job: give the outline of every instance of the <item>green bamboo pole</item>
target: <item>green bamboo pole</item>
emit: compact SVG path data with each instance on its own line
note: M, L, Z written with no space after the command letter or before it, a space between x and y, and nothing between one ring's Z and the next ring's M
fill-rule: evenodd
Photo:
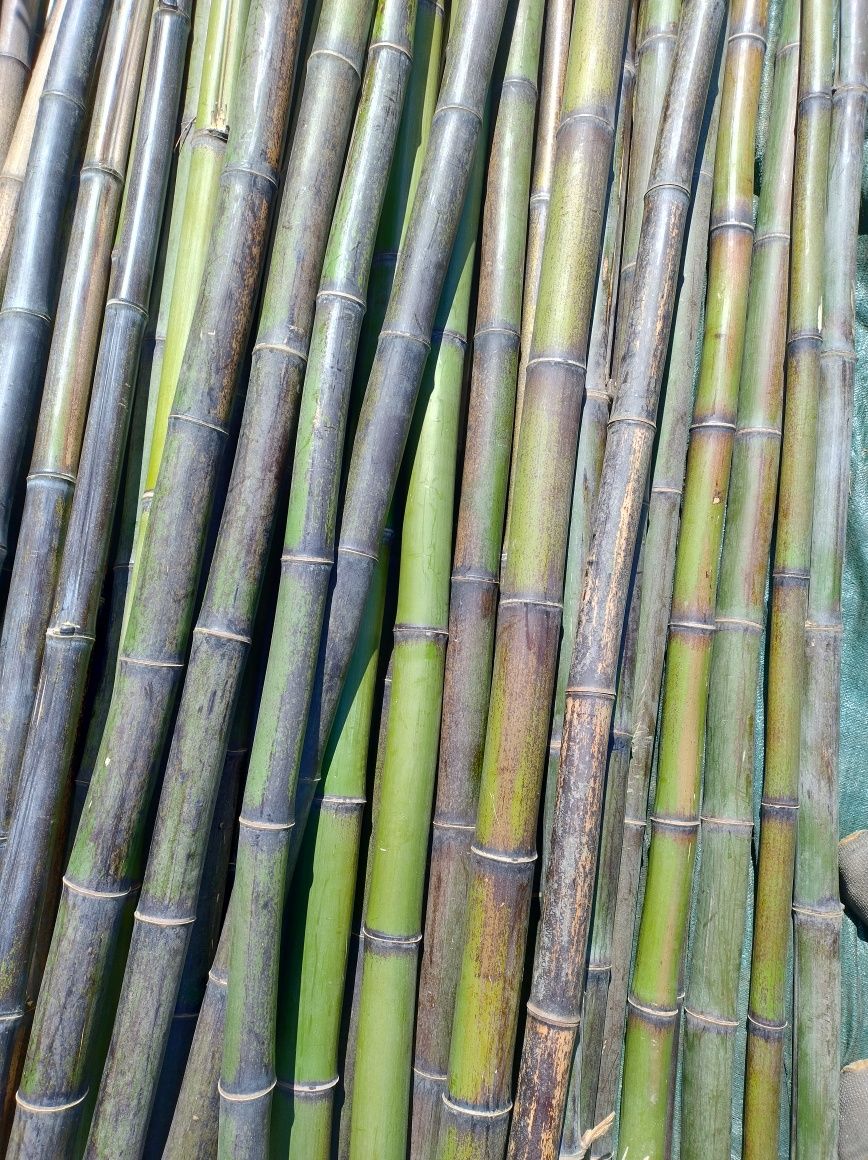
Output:
M667 1134L678 1019L678 984L689 908L691 879L697 832L699 783L704 744L714 605L742 359L753 236L753 188L754 142L766 19L765 3L740 2L731 9L722 89L712 197L708 284L702 358L692 425L670 619L658 777L646 887L628 1013L619 1148L662 1154ZM729 1101L726 1097L726 1145L729 1149ZM710 1148L720 1147L711 1127Z
M388 305L362 408L350 463L333 584L314 679L295 802L296 847L300 839L320 774L320 765L360 623L400 465L430 343L430 334L462 209L507 0L493 0L485 5L459 4L429 142Z
M32 721L22 762L17 802L0 879L4 900L0 929L2 1068L9 1069L19 1030L25 1022L28 976L43 892L53 890L51 875L63 822L67 775L94 631L128 423L129 412L159 234L186 44L188 22L183 8L158 9L145 76L140 124L131 158L125 205L118 235L103 322L90 414L79 466L79 475L65 540ZM20 1142L14 1132L9 1155L15 1155ZM128 39L135 34L123 20ZM45 1139L38 1126L36 1138Z
M194 8L192 37L170 208L157 268L162 268L161 278L155 277L153 294L157 294L157 301L152 300L139 371L135 406L120 506L119 527L112 572L104 667L90 711L86 736L81 759L76 770L70 821L69 847L74 839L89 787L111 700L125 608L130 587L139 498L148 457L146 452L151 440L174 279L177 270L184 205L190 170L194 127L210 17L211 0L198 0ZM136 412L144 410L143 420L137 425ZM136 440L135 455L131 454L134 435Z
M16 1120L21 1149L50 1122L58 1139L73 1129L83 1092L85 1050L101 994L103 956L115 941L130 889L143 808L179 680L189 621L197 586L199 554L209 512L213 475L223 442L239 363L246 343L276 180L291 80L297 9L263 4L249 27L249 43L237 99L239 111L222 181L210 259L207 264L145 545L141 586L123 643L113 700L93 782L69 864L46 975L40 996ZM160 6L156 18L169 32L184 11ZM69 762L68 753L43 749L45 763ZM169 146L173 140L177 101L170 122L159 129ZM61 1102L65 1112L45 1117L37 1109ZM57 728L57 712L45 715L45 727ZM69 696L62 707L75 720Z
M271 1121L271 1156L296 1160L327 1160L331 1153L333 1104L338 1078L342 1010L366 788L366 776L389 556L386 549L381 554L365 617L324 762L324 774L302 848L285 919L284 948L281 953L277 1043L277 1077Z
M7 837L42 660L42 645L50 619L65 532L73 497L111 267L111 252L119 213L150 17L150 0L124 0L113 12L103 56L73 222L49 356L16 553L0 641L0 865Z
M481 244L479 297L476 314L465 453L451 583L436 800L415 1039L411 1155L416 1160L430 1160L436 1146L442 1094L445 1090L453 1005L461 959L463 920L471 836L474 830L492 668L499 571L515 405L538 66L544 6L536 0L521 0L506 20L511 32L489 162Z
M840 956L841 909L838 879L838 759L840 739L841 621L841 583L847 520L855 363L854 302L862 156L868 87L868 26L863 5L843 0L840 9L838 70L833 94L825 230L822 325L817 413L817 449L805 646L806 650L799 779L799 808L793 908L795 981L794 1156L835 1155L838 1151L840 1084L841 967Z
M178 213L177 233L170 243L177 245L171 282L166 288L167 307L160 361L155 365L159 376L146 435L141 491L132 556L133 568L125 606L124 627L128 618L139 574L136 564L145 535L171 413L211 238L230 125L229 116L236 88L250 0L222 0L211 2L195 114L182 178L172 210Z
M6 0L0 9L0 167L4 163L20 112L31 73L31 64L39 37L42 11L45 6L42 0Z
M463 368L487 143L484 127L434 327L432 344L417 404L417 416L406 454L409 476L402 530L402 549L392 664L392 689L377 812L370 839L370 880L365 910L349 1156L406 1157L417 972L429 829L437 760L446 648L456 460Z
M621 640L652 451L657 408L668 347L694 166L723 15L723 4L694 2L685 6L679 30L674 63L648 185L633 288L633 301L610 424L570 679L550 855L509 1153L511 1157L553 1156L558 1148L571 1054L578 1027L588 925L596 859L597 834Z
M798 52L799 4L791 0L785 6L774 84L753 255L747 321L710 666L701 831L702 855L697 886L697 922L688 976L682 1098L682 1150L687 1156L730 1155L735 1037L739 1023L738 996L752 844L755 710L765 612L765 591L777 488L781 429ZM766 1127L772 1156L777 1146L778 1116L770 1113Z
M629 5L619 0L602 10L591 2L579 4L574 17L532 348L529 356L513 501L499 605L489 714L468 894L465 937L452 1031L447 1092L444 1098L437 1155L444 1159L485 1147L494 1156L505 1148L514 1044L535 853L536 824L556 666L569 509L593 303L615 129L615 116ZM584 246L570 244L574 238L587 239Z
M96 69L104 24L110 6L108 0L81 0L66 7L43 91L19 205L0 317L0 345L5 353L0 368L0 566L5 560L9 542L11 510L19 479L19 469L36 416L48 352L59 281L63 223L87 109L90 83Z
M831 114L832 52L832 5L818 0L803 0L802 8L791 235L790 280L785 406L769 627L764 780L754 937L751 994L745 1097L745 1151L752 1156L778 1138L785 1043L790 919L783 914L792 898L799 791L801 705L804 682L804 656L811 543L814 468L816 451L820 334L818 327L822 300L824 257L824 225Z
M622 1059L627 995L645 835L648 795L675 566L676 548L694 392L695 369L700 351L713 171L720 100L715 100L707 129L701 164L694 178L694 198L689 213L688 233L670 346L662 417L648 503L648 518L643 553L642 582L636 644L632 730L611 957L612 969L608 992L594 1123L600 1124L615 1112ZM594 1143L595 1151L604 1156L609 1134L601 1134Z
M539 292L545 234L548 220L555 155L557 130L559 125L568 59L574 5L573 0L552 0L546 5L542 60L530 193L520 335L520 352L516 388L515 414L510 459L511 470L509 479L503 549L508 538L515 481L514 475L529 356Z
M40 102L47 74L67 0L54 0L39 47L38 53L11 140L0 170L0 294L5 286L17 209L33 139Z

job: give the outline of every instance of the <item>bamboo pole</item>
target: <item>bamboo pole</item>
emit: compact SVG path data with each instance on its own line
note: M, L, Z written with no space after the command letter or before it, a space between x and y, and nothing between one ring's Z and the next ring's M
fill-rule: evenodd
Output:
M142 107L104 314L91 408L79 466L79 478L69 518L31 724L23 756L16 807L0 879L4 903L0 926L2 1066L7 1075L20 1031L27 1017L26 992L42 895L55 887L51 877L62 832L68 770L90 653L128 425L131 393L140 351L170 163L170 145L184 60L188 24L184 9L158 10L144 81ZM120 28L136 53L135 28L138 11L124 12ZM21 1143L14 1130L9 1155L15 1155ZM39 1126L35 1136L46 1143ZM48 1124L33 1113L39 1124Z
M778 478L786 334L786 312L798 57L799 5L791 0L785 6L776 65L763 184L758 209L737 420L718 589L710 672L703 799L702 856L698 885L697 925L687 991L688 1016L683 1068L682 1146L695 1156L714 1148L721 1155L730 1153L733 1056L738 1019L738 995L752 837L755 710L765 609L765 590ZM763 1128L772 1155L777 1150L778 1120L776 1104Z
M460 965L470 841L474 829L492 668L499 571L515 405L536 93L544 5L535 0L523 0L515 8L489 163L481 245L479 298L476 315L466 443L451 584L436 802L415 1038L411 1155L416 1160L431 1160L436 1146L442 1094L445 1090L452 1012Z
M17 547L0 640L0 866L8 833L41 666L44 636L50 621L66 528L73 497L111 267L112 249L120 208L151 10L150 0L125 0L115 10L109 26L79 188L48 362Z
M240 59L251 0L222 0L211 3L193 126L177 204L178 221L176 239L177 251L170 285L166 289L166 314L162 327L163 340L156 368L155 394L146 432L140 496L132 555L133 568L125 605L123 624L127 622L139 574L136 564L145 535L156 482L166 442L168 426L211 238L230 126L230 115L237 86Z
M702 358L691 433L669 629L658 778L646 887L628 1014L619 1149L662 1149L667 1136L679 1011L678 993L698 821L698 796L706 718L708 680L719 557L743 349L753 231L752 201L754 138L766 19L765 5L748 2L731 9L724 69L712 197L708 284Z
M35 48L39 38L43 0L7 0L0 9L0 167L4 164L8 149L12 139L31 74L31 65Z
M574 17L532 348L529 358L513 500L496 633L491 696L475 837L473 842L463 955L453 1020L448 1087L441 1116L438 1153L442 1160L484 1147L497 1155L505 1146L514 1042L533 872L536 824L556 666L569 507L584 383L588 341L615 131L615 115L629 6L620 0L601 11L592 3L580 4ZM587 240L581 247L570 243L575 237Z
M694 165L723 15L723 4L693 0L684 7L666 101L647 191L633 290L633 302L610 425L570 679L552 839L552 855L547 876L510 1147L510 1157L553 1156L558 1148L570 1060L577 1030L596 857L596 839L621 637L651 456L658 400L668 347Z
M42 387L57 296L58 271L63 250L62 227L85 119L90 81L96 69L105 19L110 5L107 0L81 0L65 10L42 95L26 173L21 191L0 318L0 347L5 352L0 368L0 566L5 560L9 544L11 509L18 485L21 460L29 441Z
M81 758L76 769L68 841L70 850L85 802L111 701L125 609L132 576L134 545L141 481L147 469L147 449L150 443L164 351L168 317L178 260L184 205L191 164L192 141L210 17L211 0L198 0L194 7L192 38L178 142L170 209L158 259L138 378L138 384L120 506L119 527L113 562L104 667L90 710L86 736ZM139 422L136 417L139 411L145 411Z
M799 805L794 898L795 1039L794 1084L794 1156L836 1155L839 1144L841 984L840 940L841 916L838 877L838 760L840 737L841 621L841 584L847 521L855 365L855 319L854 296L862 156L868 87L868 24L863 4L841 0L838 69L833 93L823 269L822 324L817 411L817 446L805 646L806 650L799 777Z
M644 545L642 586L636 646L632 732L626 792L624 827L612 943L612 974L608 992L595 1120L599 1124L614 1112L622 1057L627 994L644 843L649 786L671 600L696 365L698 359L705 283L712 180L719 108L717 100L710 117L700 167L694 178L694 199L691 205L683 268L673 326L662 417L648 504L648 523ZM595 1147L604 1155L607 1135L596 1140Z
M57 1139L73 1129L84 1083L84 1049L100 999L103 956L117 937L119 922L129 896L142 810L179 679L186 627L197 586L198 555L210 507L210 487L225 432L238 367L246 342L274 194L291 81L297 10L263 2L255 21L249 22L249 47L239 87L239 114L222 181L210 259L207 263L149 529L143 549L142 600L136 602L123 643L115 691L96 772L69 863L48 967L40 996L16 1121L21 1149L27 1150L30 1140L53 1128ZM174 50L169 30L183 23L183 9L160 6L156 16ZM177 111L177 98L171 112L161 108L164 124L153 132L171 145ZM67 1105L66 1111L45 1118L37 1109L57 1101ZM56 727L57 712L45 715L46 726ZM68 696L63 708L74 718ZM50 1056L40 1045L52 1042ZM145 91L160 106L146 82Z
M459 5L428 145L411 216L396 267L395 278L360 417L349 469L334 578L314 680L295 803L296 843L300 840L320 773L320 765L360 623L400 465L430 343L430 335L468 183L507 0L492 0L488 5Z
M39 47L38 53L11 140L0 171L0 294L5 286L18 203L27 168L41 97L67 0L54 0Z
M531 180L520 334L520 347L507 502L502 549L508 538L515 482L514 475L529 356L540 285L544 242L548 219L555 155L557 130L559 125L567 66L574 6L573 0L552 0L546 5L542 60Z

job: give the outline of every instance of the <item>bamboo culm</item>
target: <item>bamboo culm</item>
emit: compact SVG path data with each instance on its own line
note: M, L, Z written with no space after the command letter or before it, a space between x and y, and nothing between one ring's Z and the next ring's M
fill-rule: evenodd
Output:
M51 615L55 587L76 478L111 267L111 254L120 207L151 10L150 0L125 0L115 11L109 25L83 166L79 175L79 190L51 345L16 552L0 642L0 858L7 837L42 660L42 645Z
M36 907L62 831L75 726L81 708L124 451L168 181L189 27L189 7L160 4L154 11L150 44L124 207L108 293L88 421L45 649L34 711L23 759L18 799L1 879L6 900L0 937L5 1009L12 1017L4 1027L21 1018ZM30 1091L34 1076L44 1065L33 1052L27 1057L13 1127L9 1156L28 1155L33 1149L61 1155L76 1128L82 1102L74 1097L64 1112L53 1113L54 1092ZM38 1038L38 1019L29 1049ZM87 1047L77 1042L82 1061ZM51 1058L51 1078L58 1076Z
M361 412L350 463L334 573L311 698L296 795L294 846L300 841L319 777L321 763L364 609L430 345L431 332L468 184L507 0L493 0L489 5L459 5L446 57L445 70L411 216L398 257L394 281Z
M31 72L31 64L40 31L42 11L45 7L43 0L10 0L0 8L0 167L4 162L13 135Z
M0 318L0 347L4 352L0 374L0 566L5 560L9 545L11 509L19 483L19 470L37 412L48 353L59 282L58 273L62 252L62 227L87 112L90 84L96 68L110 0L84 0L65 9L41 100L26 174L20 197Z
M248 50L239 85L236 119L221 183L212 244L188 346L143 553L140 590L122 644L113 698L92 784L68 866L50 957L35 1016L29 1065L25 1067L19 1111L21 1149L49 1118L59 1135L72 1128L86 1081L84 1061L101 994L100 983L129 896L143 814L181 674L216 466L223 445L239 364L246 345L275 191L291 84L298 11L263 1L248 22ZM26 1110L49 1102L69 1104L67 1112L47 1117ZM178 10L158 8L160 23L173 22ZM169 144L174 138L174 121L160 131ZM48 1055L39 1045L52 1042ZM80 971L85 958L91 969Z
M518 365L532 151L543 6L535 0L523 0L506 19L512 27L489 163L480 256L480 284L475 326L466 443L451 584L436 801L415 1037L411 1155L414 1160L431 1160L435 1151L448 1062L451 1019L460 966L470 840L474 829L492 668L499 569L506 501Z
M619 652L654 439L657 408L669 342L694 167L725 6L714 0L692 0L685 4L645 201L630 315L611 418L569 684L552 835L552 853L544 885L543 904L509 1153L512 1159L557 1155L570 1061L578 1028L587 936L596 864L597 839Z
M531 352L528 361L514 488L497 622L490 703L475 834L471 851L464 944L453 1020L447 1093L443 1098L437 1156L444 1160L479 1149L493 1156L502 1154L506 1143L512 1063L535 854L536 825L557 656L569 510L594 295L604 224L606 195L613 150L616 110L629 4L609 4L602 15L596 5L582 3L575 11ZM569 237L588 238L581 248L567 244Z
M854 301L862 155L868 85L868 31L863 7L851 0L841 0L838 68L833 89L825 230L821 349L819 355L818 430L805 647L805 672L800 753L798 829L793 908L795 989L794 1156L837 1154L840 1092L839 1041L841 1022L841 911L838 876L838 768L841 686L841 583L847 520L855 368Z

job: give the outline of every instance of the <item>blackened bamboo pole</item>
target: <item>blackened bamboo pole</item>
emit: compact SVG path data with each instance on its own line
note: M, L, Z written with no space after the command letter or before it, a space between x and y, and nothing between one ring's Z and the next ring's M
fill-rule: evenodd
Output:
M264 1L248 24L248 46L239 91L239 111L222 180L212 249L205 273L144 550L140 600L136 600L123 642L113 699L94 778L69 863L49 961L38 1004L12 1141L26 1154L34 1139L62 1140L75 1129L76 1110L86 1096L85 1051L100 998L108 946L114 943L129 894L143 812L180 677L198 576L199 555L208 520L214 474L224 440L238 368L246 343L275 191L290 88L299 11ZM156 12L159 24L186 29L183 9L161 5ZM159 130L168 146L174 139L177 97L171 121ZM46 1114L39 1109L58 1103L67 1105L62 1113ZM81 947L93 948L89 958Z
M25 1020L28 976L43 892L51 892L66 804L68 771L94 633L135 382L163 210L188 30L187 10L173 6L156 10L142 92L138 131L132 153L126 200L115 252L96 365L92 404L79 467L79 478L69 519L32 719L23 756L16 806L0 880L5 901L0 927L2 1062L9 1069L18 1033ZM51 1126L65 1118L35 1114L37 1138L51 1151ZM22 1144L14 1130L9 1155L16 1155Z
M528 225L520 333L520 348L511 454L506 519L503 540L507 540L514 485L514 474L527 371L540 283L544 242L549 210L556 144L567 67L574 6L573 0L552 0L546 5L542 60L528 217Z
M529 360L495 643L491 697L469 883L464 944L451 1039L448 1091L444 1096L437 1155L443 1160L484 1149L489 1156L501 1155L506 1144L515 1035L534 866L537 819L557 658L569 511L595 287L601 247L629 4L620 0L601 9L589 2L578 5L573 23L532 347Z
M833 94L825 230L821 349L819 357L818 430L805 648L806 652L799 780L799 805L794 897L794 1157L838 1154L840 1079L839 1039L841 1023L841 908L837 870L841 655L841 583L847 523L855 367L854 297L862 154L868 90L868 21L863 3L841 0L838 67Z
M50 619L64 538L73 496L111 268L112 249L120 207L150 17L150 0L125 0L115 8L108 31L85 156L79 179L79 190L49 356L16 551L0 641L0 865L7 837L42 660L42 647Z
M31 73L31 65L41 29L39 25L44 5L43 0L7 0L0 9L0 167L4 162L12 139Z
M55 0L48 18L15 128L0 171L0 294L5 286L17 209L33 139L40 102L47 74L67 0Z
M610 425L570 679L552 837L552 854L544 885L543 906L510 1145L509 1157L549 1157L557 1154L572 1051L578 1027L605 766L615 690L616 670L644 500L684 239L693 170L724 11L724 4L695 0L685 5L646 197L633 290L633 301Z
M411 1156L416 1160L431 1160L436 1146L442 1093L445 1089L454 999L461 959L463 922L471 838L474 830L491 679L499 573L515 405L538 66L544 6L536 0L521 0L507 19L511 33L489 163L481 242L479 295L476 316L465 453L452 573L437 786L415 1039Z
M62 228L86 116L91 82L97 63L105 20L110 6L108 0L82 0L66 7L42 95L24 183L21 191L0 318L0 347L5 352L0 369L0 567L5 560L9 544L11 509L19 479L19 470L38 408L58 291L58 272L63 251Z
M612 972L609 986L594 1122L598 1125L614 1112L619 1082L627 1011L626 1005L644 845L650 777L675 566L676 549L697 363L700 351L710 209L719 106L719 99L714 105L706 133L702 160L694 179L694 192L669 356L662 416L648 503L648 523L643 551L642 587L636 647L632 730L614 927L612 934ZM604 1156L608 1136L602 1134L595 1143L595 1150Z
M320 765L360 623L430 345L430 335L467 188L507 0L494 0L484 5L459 5L449 45L443 79L411 216L397 262L395 278L360 417L349 470L334 577L315 676L296 796L294 845L300 841L320 773Z
M701 833L702 857L697 886L697 923L688 978L682 1105L682 1147L690 1155L729 1155L735 1037L739 1025L738 996L752 841L755 711L765 610L765 592L777 487L782 411L798 53L799 4L791 0L785 6L772 97L770 124L754 244L747 323L716 608L709 683ZM765 1126L772 1155L777 1147L777 1114Z

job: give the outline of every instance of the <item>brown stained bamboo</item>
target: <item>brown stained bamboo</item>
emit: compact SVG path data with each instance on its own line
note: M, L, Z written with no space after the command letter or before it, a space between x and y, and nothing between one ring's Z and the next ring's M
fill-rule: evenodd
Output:
M862 157L868 87L868 21L864 4L856 0L841 0L838 68L833 92L825 226L822 324L817 411L817 446L810 562L810 583L805 631L805 668L799 778L799 804L794 896L794 1156L801 1160L811 1156L838 1154L839 1142L841 990L841 909L838 880L838 779L840 731L842 621L841 586L848 509L855 364L855 285Z
M669 356L663 410L648 503L648 524L645 537L633 704L632 736L626 792L624 826L612 941L612 972L609 988L594 1122L600 1124L615 1111L623 1048L626 1006L646 825L648 794L675 565L675 558L695 379L702 334L701 323L705 288L709 222L719 103L716 99L706 133L702 160L694 179L694 192ZM604 1156L609 1134L601 1134L595 1142L594 1155Z
M198 584L198 563L208 519L214 473L224 441L240 361L245 349L275 191L290 90L299 13L296 7L262 0L248 25L236 120L221 183L212 249L207 263L143 554L142 601L136 601L124 639L112 705L93 781L68 866L46 974L39 998L12 1139L20 1155L45 1138L61 1150L73 1132L87 1091L86 1052L107 976L101 967L116 939L131 889L144 810L181 669L187 627ZM48 769L69 762L68 719L81 692L77 683L61 701L59 689L43 727L58 732L58 743L42 747L40 760ZM178 110L176 98L171 122L138 139L154 149L172 147ZM161 0L154 19L169 26L183 16L185 9ZM144 90L147 103L167 103L168 94L153 93L153 81ZM47 1116L41 1108L62 1103L63 1111Z
M40 670L45 635L49 622L78 467L111 267L112 249L120 207L151 10L150 0L125 0L115 6L108 30L83 166L79 175L79 190L52 338L15 557L0 641L0 866L7 838Z
M43 0L5 0L0 9L0 167L4 164L8 149L12 139L31 73L31 65L40 30Z
M47 74L67 0L55 0L47 20L36 60L10 143L0 171L0 294L5 285L11 250L12 236L20 193L24 180L36 123L39 105Z
M620 646L653 445L657 408L667 353L695 161L724 12L723 3L688 0L680 23L673 67L647 189L628 330L611 419L571 672L552 836L552 854L544 886L542 912L509 1150L511 1160L554 1157L559 1145L570 1062L578 1028L597 849L597 837ZM635 1147L629 1155L647 1153Z
M508 534L514 484L514 475L527 371L540 283L544 242L548 218L556 145L568 59L574 0L550 0L546 6L541 73L528 214L528 225L520 333L520 353L516 389L515 413L510 460L511 466L504 533L504 551Z
M543 5L537 0L521 0L506 17L510 38L488 168L466 440L451 587L437 787L415 1040L411 1156L416 1160L430 1160L436 1147L442 1093L445 1089L454 998L460 967L470 841L474 830L492 666L499 571L515 405L533 137Z
M568 521L595 287L604 228L606 194L613 152L617 102L629 11L626 0L600 7L583 0L575 12L556 153L549 217L519 440L513 503L499 603L491 694L476 827L471 853L464 945L453 1021L447 1094L443 1098L437 1157L446 1160L476 1151L501 1156L506 1145L514 1048L534 866L537 819L557 658Z

